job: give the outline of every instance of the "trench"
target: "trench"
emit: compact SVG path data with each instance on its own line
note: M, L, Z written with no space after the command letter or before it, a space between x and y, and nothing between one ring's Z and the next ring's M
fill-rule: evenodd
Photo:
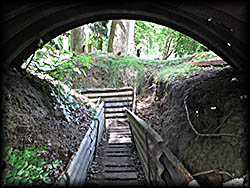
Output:
M159 134L163 138L162 147L169 149L170 155L177 159L179 166L185 166L183 171L187 173L181 174L180 179L176 178L182 169L177 166L171 166L176 162L163 160L171 165L162 164L168 166L163 173L159 177L165 177L164 183L168 185L177 185L174 183L179 182L184 175L187 179L182 185L186 185L194 179L198 181L203 186L216 186L235 178L247 177L247 150L248 140L246 134L248 132L247 125L246 96L246 91L243 86L236 80L234 70L231 68L226 67L221 69L211 70L205 75L196 76L191 79L185 79L181 82L175 82L168 86L158 88L157 97L156 101L152 101L145 105L145 98L141 101L137 100L137 105L150 106L146 109L137 108L136 114L158 132L155 135ZM134 132L133 139L137 153L142 156L140 159L141 164L147 166L148 162L146 158L147 154L145 144L149 142L143 139L143 134L138 127ZM133 128L136 123L135 120L130 119L129 123ZM147 179L149 173L147 169L143 169L146 174ZM162 162L162 157L159 157L159 161ZM153 179L147 182L153 182Z
M37 5L26 3L14 4L4 2L4 18L0 21L3 21L4 33L3 49L4 53L4 67L11 65L20 66L23 59L25 59L37 49L37 41L42 37L48 36L53 37L67 30L83 24L102 19L129 18L142 18L169 26L188 34L212 49L220 55L233 66L242 71L247 70L246 35L245 29L247 8L246 3L221 4L200 4L197 8L185 3L176 4L162 3L160 7L156 2L146 4L146 6L141 6L141 1L135 1L130 4L113 3L113 1L107 3L102 7L95 2L83 2L80 7L76 2L67 8L68 3L62 6L59 4L53 5L45 2ZM186 103L190 111L191 120L196 125L200 123L199 120L194 117L192 113L198 111L197 115L202 115L201 110L204 106L193 106L192 99ZM230 142L231 147L241 155L246 156L247 149L241 149L241 153L236 146L239 140L224 138L220 138L226 143ZM178 118L182 119L186 115L179 117L176 113L172 116L168 116L173 110L165 108L166 113L160 112L161 115L170 122L176 122ZM39 120L39 116L34 119L29 116L33 108L27 108L28 112L22 121L30 120L32 122ZM32 134L32 130L27 126L21 126L18 130L23 133ZM235 131L242 135L248 131L247 128L240 128L236 129L230 128L233 132ZM245 93L239 93L238 98L233 98L229 100L241 101L246 99ZM224 121L231 122L245 124L240 121L242 119L235 117ZM21 100L24 93L19 92L19 97L13 99L21 104L27 101ZM151 125L157 127L161 123L169 130L169 124L165 121ZM216 115L221 114L218 107L213 104L208 107L215 109ZM211 142L221 143L214 139L209 139L204 146L211 146ZM234 105L225 102L224 108L228 110ZM180 149L174 148L172 150L176 155L180 153ZM177 94L181 99L186 96L177 92L171 95ZM183 110L183 101L181 101L181 105L175 108ZM180 127L176 126L177 132L183 129L183 123ZM199 128L203 131L205 123L203 122ZM35 94L29 93L32 99L36 98ZM179 134L174 135L168 135L169 136L181 138ZM232 160L228 160L227 163L233 163L234 157L231 156ZM235 112L243 112L242 108L238 108ZM5 97L11 101L11 94ZM12 118L14 122L18 118L18 115ZM195 98L200 96L199 93L195 93ZM186 135L183 141L189 141ZM33 104L34 99L27 102ZM166 171L165 177L170 176ZM43 134L37 135L41 139ZM188 156L183 156L179 158L188 158ZM223 131L227 128L222 126ZM49 110L43 114L50 113ZM243 78L245 74L240 74ZM71 152L61 152L65 154ZM223 153L226 157L227 152ZM204 113L209 112L206 109ZM247 140L245 135L243 139ZM195 89L199 89L198 85ZM193 130L187 129L189 132ZM224 169L224 166L219 167ZM176 127L172 126L170 129ZM191 144L193 141L187 143ZM174 144L168 143L173 146ZM239 165L244 166L244 164Z
M247 150L244 144L247 143L246 131L246 121L242 121L245 117L241 115L245 108L240 104L244 104L246 100L246 94L240 83L235 80L232 69L225 68L219 71L215 71L215 74L209 74L205 76L198 76L202 79L193 79L173 84L166 88L161 88L163 93L168 93L174 99L165 97L165 100L174 101L166 103L169 105L181 105L168 109L163 109L162 120L170 120L173 126L170 128L175 128L179 131L172 130L167 126L166 122L162 122L161 131L156 129L161 122L152 122L148 113L139 117L144 117L144 121L137 116L133 115L135 111L140 111L135 109L136 96L133 88L125 88L116 90L115 88L107 88L100 92L102 97L108 96L104 100L106 108L100 112L107 112L106 117L108 119L116 118L112 112L119 114L118 118L130 116L129 123L114 124L115 127L125 128L120 132L115 128L111 126L107 128L107 143L111 137L115 138L116 136L124 140L125 143L108 143L104 148L104 156L109 157L117 157L116 162L119 157L125 157L121 160L127 160L128 164L118 167L117 164L106 164L107 169L103 168L103 176L98 177L99 180L109 184L114 181L119 184L128 180L132 185L145 183L145 179L153 185L161 184L172 185L182 182L182 186L192 183L195 175L195 180L200 172L210 172L210 174L215 174L215 172L229 172L240 169L239 174L235 176L230 173L233 177L240 177L245 173L244 160L246 161ZM221 124L220 129L221 133L225 133L240 134L244 142L228 137L208 138L210 139L197 138L188 123L185 112L184 103L186 99L186 105L190 114L191 120L200 133L205 127L197 127L199 120L194 118L192 113L198 109L200 117L202 116L201 109L208 109L205 104L209 104L210 112L204 111L206 113L216 112L212 118L215 119L220 109L226 109L224 116L219 116ZM211 154L222 153L221 157L217 156L218 161L225 159L225 155L229 156L230 147L234 147L236 151L241 148L241 152L230 153L230 157L227 163L223 162L216 162L212 155L206 159L212 163L206 163L201 160L205 154L200 155L200 166L212 165L210 169L192 171L193 168L189 166L189 162L194 163L194 159L190 161L186 160L190 152L196 153L191 149L197 149L200 143L207 147L204 151ZM203 92L207 94L212 91L216 82L216 88L220 88L222 96L227 97L215 105L212 96L218 95L218 90L214 90L209 96L201 97ZM107 151L111 148L118 148L123 151L129 148L136 151L137 155L129 157L131 153ZM178 147L174 147L180 137L176 132L180 134L187 133L186 135L181 137L186 145L182 145L183 153ZM86 89L81 91L94 100L100 95L93 93L98 89L90 89L88 95ZM169 139L159 136L162 130L167 130ZM28 98L36 99L37 93L26 92ZM219 145L220 142L224 142L223 149L217 150L214 144ZM195 99L200 98L204 103L188 101L192 98ZM228 116L234 107L237 113L233 116ZM130 168L132 165L140 161L137 169ZM185 97L187 95L186 90L193 91L187 100ZM90 138L86 139L88 142L94 140L95 136L90 134ZM32 105L31 101L22 100L15 98L21 103L27 102ZM208 126L216 129L218 124L216 122ZM130 176L121 178L125 172L130 172ZM27 134L33 132L26 127L23 127ZM91 142L92 146L91 153L96 146L95 142ZM154 160L147 160L155 155L158 151L159 152ZM179 119L180 117L187 121L184 125ZM158 134L148 125L148 121L154 129L158 131ZM214 168L213 162L215 166L224 165L219 169ZM114 99L112 92L121 99ZM23 84L15 83L14 87L19 87ZM205 105L200 107L195 105L196 103ZM128 158L138 158L131 162ZM188 151L190 143L194 146ZM182 90L180 83L187 89ZM241 165L241 168L236 167L231 165ZM7 95L8 100L11 101L11 96ZM162 101L158 101L158 105L162 105ZM158 110L150 109L150 113ZM136 172L139 172L140 176L135 176ZM227 84L222 78L227 78ZM213 153L208 146L213 147ZM178 115L169 113L174 111ZM98 127L96 121L93 126ZM129 143L132 136L133 143ZM219 174L223 177L229 175ZM13 91L13 86L8 89ZM231 95L225 95L230 91ZM132 112L126 111L125 107ZM180 113L185 115L179 117ZM231 163L235 160L238 160L233 164ZM86 170L85 161L83 165ZM8 81L13 83L13 79ZM215 102L218 97L214 97ZM238 126L234 126L238 121ZM98 140L102 137L98 135ZM24 79L19 81L23 83ZM224 119L228 117L233 119ZM115 130L112 136L111 132ZM175 91L176 94L170 93ZM213 80L210 84L209 80ZM201 83L207 85L205 87ZM27 109L30 113L31 109ZM187 140L191 138L191 142ZM210 101L205 102L205 99ZM180 131L181 128L185 131ZM163 142L164 140L170 143ZM209 181L214 182L214 179ZM173 117L175 121L171 120ZM214 121L208 120L212 123Z
M126 88L117 88L76 89L93 100L100 100L104 102L103 109L104 107L104 136L99 135L103 138L100 143L101 147L96 143L94 160L92 162L92 166L89 167L87 178L85 181L85 185L149 185L160 186L167 185L188 185L191 181L195 181L182 164L166 146L162 147L162 139L159 134L154 131L149 125L133 113L136 111L136 90L128 87ZM101 129L99 123L97 129ZM73 185L78 185L73 182L70 183ZM89 164L85 164L85 166L89 166Z

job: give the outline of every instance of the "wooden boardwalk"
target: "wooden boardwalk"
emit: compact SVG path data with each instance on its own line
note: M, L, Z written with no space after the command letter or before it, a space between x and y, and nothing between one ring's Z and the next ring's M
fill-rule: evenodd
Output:
M107 131L107 138L105 142L103 142L103 146L102 150L99 154L97 161L98 165L98 172L95 176L95 182L99 185L138 185L138 181L137 172L135 168L135 164L133 156L134 147L131 140L131 133L128 125L119 123L112 122L108 127L106 131Z

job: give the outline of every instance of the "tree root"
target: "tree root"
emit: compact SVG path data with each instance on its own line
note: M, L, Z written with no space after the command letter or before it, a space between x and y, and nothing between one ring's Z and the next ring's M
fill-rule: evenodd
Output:
M210 170L207 170L209 171L205 171L197 173L192 175L193 177L198 176L210 174L214 173L217 174L226 175L232 178L233 178L235 177L228 172L226 171Z
M193 131L197 136L206 137L212 137L227 136L236 136L238 135L227 133L212 133L208 134L200 133L196 130L190 120L188 109L186 104L186 100L188 96L185 96L184 101L184 106L186 111L187 119L189 123L189 124Z

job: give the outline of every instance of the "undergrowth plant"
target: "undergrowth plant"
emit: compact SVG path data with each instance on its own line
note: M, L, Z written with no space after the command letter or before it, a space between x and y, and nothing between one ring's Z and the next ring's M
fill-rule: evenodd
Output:
M41 39L38 45L40 48L36 51L34 55L24 63L26 69L43 74L47 74L58 80L62 81L65 75L72 79L74 79L77 75L81 74L85 74L85 68L90 69L93 63L91 56L87 56L83 54L80 55L73 51L69 50L65 50L63 47L63 37L59 36L57 40L52 39L48 43L44 44L44 41ZM64 79L65 83L69 79Z
M91 69L93 62L91 56L87 56L83 54L81 56L73 51L63 49L63 37L59 36L57 40L51 39L48 43L44 44L44 41L41 39L38 45L39 49L24 63L23 67L32 72L39 73L43 75L47 75L51 77L55 80L61 81L65 84L71 89L72 84L71 82L76 79L78 75L82 74L86 76L85 69ZM61 85L57 83L56 87L49 86L51 90L51 96L55 96L57 103L54 107L56 109L62 109L64 115L69 123L72 119L71 112L72 108L74 110L79 107L80 107L77 101L71 96L64 91L63 87L59 86Z
M51 96L54 96L56 98L57 102L57 103L54 107L54 109L62 109L64 115L68 122L70 122L73 118L71 114L71 110L74 110L80 107L79 103L71 96L67 93L66 93L62 87L63 86L58 85L57 87L48 86L50 87L52 92L51 91Z
M24 185L40 184L43 182L46 184L51 184L51 180L49 177L50 170L54 168L58 168L58 164L62 161L57 160L51 164L43 158L44 153L47 148L47 144L38 148L35 144L30 147L25 147L23 151L20 151L9 146L5 146L3 153L3 160L6 162L7 166L4 171L2 175L2 181L7 185L21 185L26 184Z

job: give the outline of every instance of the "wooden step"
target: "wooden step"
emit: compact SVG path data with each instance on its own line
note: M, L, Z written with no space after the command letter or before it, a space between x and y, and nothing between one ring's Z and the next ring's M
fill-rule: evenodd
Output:
M113 147L109 148L105 148L104 151L107 153L114 153L116 152L119 153L117 152L121 153L128 152L128 153L132 150L130 148L124 147Z
M138 185L138 181L136 180L100 180L99 184L105 186L127 186L125 187L129 186Z
M104 168L104 172L136 172L135 168L132 166L122 166L124 167L116 166L105 166Z
M126 131L118 132L113 131L115 132L111 132L110 131L109 136L118 135L127 135L131 136L131 132L130 131L124 132Z
M109 166L107 165L113 166L128 165L133 165L134 163L130 157L104 157L103 161L103 165Z
M124 138L113 138L109 139L108 143L132 143L132 142L131 138L126 138L122 137Z
M106 172L105 174L105 172L101 175L104 180L137 180L137 176L136 172Z
M108 131L108 133L113 132L131 132L129 128L120 128L114 127L116 128L110 128Z
M106 152L104 155L108 157L127 157L131 156L131 153L127 152L114 152L116 153L112 152Z

